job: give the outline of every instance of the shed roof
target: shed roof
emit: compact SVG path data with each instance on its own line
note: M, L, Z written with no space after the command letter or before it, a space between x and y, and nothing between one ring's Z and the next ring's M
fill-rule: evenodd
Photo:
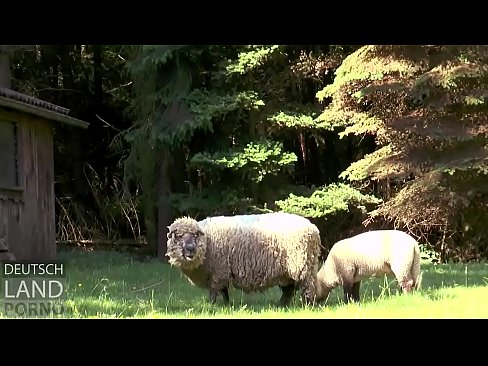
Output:
M34 97L5 88L0 88L0 106L15 109L23 112L32 114L37 116L69 125L82 128L86 128L90 125L87 122L68 116L69 109L56 105Z

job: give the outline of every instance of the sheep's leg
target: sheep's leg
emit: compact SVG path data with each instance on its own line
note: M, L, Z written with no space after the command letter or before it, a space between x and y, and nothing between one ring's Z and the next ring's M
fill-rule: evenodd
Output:
M280 286L280 287L282 291L282 295L279 301L279 306L288 306L293 298L295 294L296 286L293 282L292 284L284 286Z
M225 304L229 304L230 300L228 292L228 288L226 287L221 290L221 293L223 297Z
M355 282L352 286L352 297L355 302L359 302L360 301L360 297L359 293L360 285L361 282L359 281L357 282Z
M210 303L214 304L218 301L217 300L218 295L222 295L225 304L229 304L230 300L228 290L228 283L223 281L218 280L214 280L211 284L209 290L209 299Z
M215 304L217 299L217 296L218 292L216 290L212 289L210 290L209 291L209 300L211 304Z

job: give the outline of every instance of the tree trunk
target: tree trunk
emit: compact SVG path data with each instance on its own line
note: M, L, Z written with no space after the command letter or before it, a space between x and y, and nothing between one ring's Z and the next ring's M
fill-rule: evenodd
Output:
M185 150L182 148L177 148L172 155L171 168L170 186L172 187L171 192L176 193L188 193L188 188L186 182L189 178L186 168L186 161Z
M147 250L147 254L152 256L156 255L157 248L158 244L158 234L157 225L155 224L157 215L157 209L154 208L153 205L147 204L149 205L145 205L144 214L144 223L146 235L146 238L148 246Z
M300 131L298 135L300 153L301 155L303 166L303 176L304 182L308 182L308 173L306 148L305 137L303 131Z
M167 261L166 253L167 247L166 243L167 239L168 226L171 226L172 220L171 207L169 197L171 191L170 178L168 172L169 164L169 160L166 155L160 162L158 182L157 198L158 206L158 228L157 226L158 238L157 257L165 261Z
M93 45L93 56L94 78L94 95L96 106L97 113L98 112L103 103L103 94L102 81L103 83L102 75L103 71L102 64L102 45Z

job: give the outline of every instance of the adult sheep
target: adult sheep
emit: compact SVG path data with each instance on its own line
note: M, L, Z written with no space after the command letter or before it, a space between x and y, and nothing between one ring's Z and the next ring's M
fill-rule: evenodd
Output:
M325 301L331 290L338 286L342 286L344 293L344 302L348 303L352 298L356 303L360 301L359 290L361 280L379 276L393 274L396 278L404 293L411 291L419 286L420 274L420 253L417 241L408 234L398 230L378 230L362 233L339 241L333 245L317 276L317 302Z
M309 304L314 302L316 277L319 265L320 237L318 228L305 218L297 215L281 212L274 213L212 217L197 221L189 217L178 218L168 228L167 254L171 265L178 267L193 285L208 290L211 303L215 303L218 295L222 295L225 303L229 303L229 287L239 288L245 292L261 292L271 287L279 286L283 292L278 305L287 306L293 298L296 290L300 288L303 301Z

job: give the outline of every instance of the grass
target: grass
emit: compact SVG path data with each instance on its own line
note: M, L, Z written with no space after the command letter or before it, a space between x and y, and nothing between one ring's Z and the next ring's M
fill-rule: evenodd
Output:
M60 252L59 259L66 264L66 300L63 313L58 317L71 318L488 318L486 303L488 296L488 263L434 265L429 263L423 264L422 290L410 295L399 294L393 277L365 280L361 286L361 304L342 304L342 289L333 290L326 304L314 307L302 307L298 295L292 307L282 310L275 306L281 294L278 288L273 288L263 293L245 294L235 289L230 291L231 306L225 307L220 298L215 306L207 302L207 291L191 286L178 270L156 260L139 261L126 254L108 251L76 252ZM2 304L0 308L0 317L7 317ZM28 316L35 317L35 313Z

